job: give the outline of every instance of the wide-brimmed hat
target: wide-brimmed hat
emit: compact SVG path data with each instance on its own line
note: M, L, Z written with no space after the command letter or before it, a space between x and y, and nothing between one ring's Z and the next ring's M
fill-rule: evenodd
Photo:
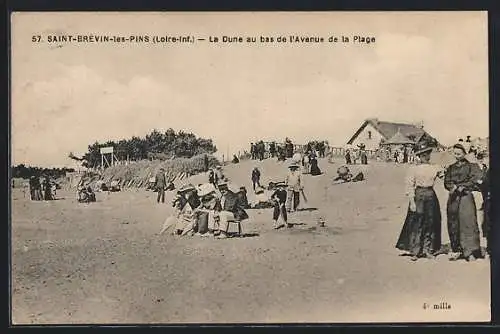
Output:
M365 148L365 144L361 143L357 145L359 148Z
M192 185L190 184L185 184L187 185L183 185L178 189L178 193L183 193L197 189Z
M277 187L285 187L287 186L285 182L283 181L279 181L281 182L278 182L274 184L276 188Z
M200 192L198 192L198 196L201 198L207 197L215 194L216 192L216 191L212 189L213 190L206 189Z
M426 153L431 153L433 149L434 148L424 144L421 145L417 146L416 150L414 154L418 156Z
M222 182L218 183L218 188L228 188L228 183L226 182Z
M299 168L299 165L296 163L292 163L287 167L290 169L295 168Z
M206 183L207 184L202 184L197 187L197 192L198 196L202 197L205 196L215 193L216 189L215 188L212 184Z

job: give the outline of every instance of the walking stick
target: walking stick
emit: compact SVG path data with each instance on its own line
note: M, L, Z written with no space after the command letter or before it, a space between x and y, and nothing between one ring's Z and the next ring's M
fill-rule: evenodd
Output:
M300 190L300 191L302 195L305 202L306 204L308 201L303 189Z

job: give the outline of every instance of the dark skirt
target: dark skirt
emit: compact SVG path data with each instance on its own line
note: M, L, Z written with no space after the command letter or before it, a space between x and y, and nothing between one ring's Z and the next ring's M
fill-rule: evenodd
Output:
M316 159L312 159L311 161L310 174L314 176L321 175L321 171L318 166L318 163Z
M423 188L417 187L415 191L415 195L416 211L414 212L409 209L400 235L396 245L397 249L410 252L414 256L431 255L437 252L441 247L441 214L439 202L433 188Z
M483 220L482 225L483 237L488 238L489 238L491 229L490 212L490 201L489 197L483 195Z
M448 200L447 205L447 213L448 229L452 252L461 253L466 258L471 255L478 257L481 254L479 229L477 221L476 208L475 202L472 193L457 195L451 195Z
M491 253L492 239L491 227L490 212L490 200L487 196L483 201L483 221L482 225L483 237L485 237L487 241L487 247L486 249L489 255Z

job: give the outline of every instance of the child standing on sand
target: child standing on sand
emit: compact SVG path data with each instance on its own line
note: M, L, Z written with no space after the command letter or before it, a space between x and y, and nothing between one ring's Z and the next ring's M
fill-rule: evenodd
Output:
M273 220L273 228L278 229L284 226L286 224L289 228L290 226L287 221L287 211L285 205L287 198L287 192L286 187L287 187L285 183L279 183L276 190L271 197L274 203ZM279 223L280 217L281 217L283 222Z

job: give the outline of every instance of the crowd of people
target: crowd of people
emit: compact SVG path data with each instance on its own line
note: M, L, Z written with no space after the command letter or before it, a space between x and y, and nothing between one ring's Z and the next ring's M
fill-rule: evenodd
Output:
M224 239L228 237L229 233L229 222L235 222L240 223L249 217L245 210L249 208L248 201L246 197L246 189L242 186L237 193L230 190L227 182L221 182L215 187L212 183L201 184L196 187L190 184L184 186L179 189L172 202L174 209L174 213L168 217L162 227L160 235L171 229L173 235L178 235L182 236L187 235L213 236L219 239Z
M252 208L273 208L272 220L274 229L279 229L285 226L289 228L293 226L288 220L288 214L294 213L299 209L301 198L306 199L302 180L302 174L321 175L322 173L318 165L317 155L324 156L324 152L318 154L312 145L307 145L300 152L296 152L291 140L287 138L282 150L274 151L271 144L270 157L278 157L278 161L283 160L289 160L287 177L282 181L272 182L265 188L261 183L262 172L256 165L251 172L250 179L255 197L254 203L250 204L247 197L246 187L240 187L238 191L231 191L228 186L229 179L223 174L221 165L207 171L207 182L198 186L186 185L179 189L172 203L175 209L173 214L167 218L161 230L161 234L168 230L175 235L188 235L213 236L219 238L227 238L229 222L240 222L249 218L245 210ZM164 202L164 192L166 188L166 184L163 171L160 170L156 178L155 186L158 192L157 202ZM252 159L262 159L262 141L254 146ZM277 154L285 155L281 159Z
M440 204L434 190L435 183L438 178L444 178L444 186L448 193L448 199L446 205L448 231L451 249L450 261L461 259L473 261L484 256L481 251L479 225L478 221L476 203L473 196L473 192L480 192L484 201L481 209L483 213L482 230L487 242L487 254L491 253L491 235L489 173L488 163L486 153L482 152L473 152L478 163L468 161L467 155L471 153L470 146L464 145L463 140L453 146L452 150L456 161L443 170L440 166L430 164L431 147L420 147L415 153L420 163L412 167L408 173L406 194L409 200L408 212L401 233L395 247L412 255L412 261L421 258L434 258L441 250L441 215Z
M430 164L430 155L434 148L426 146L416 148L413 153L418 163L410 168L406 183L409 202L407 215L396 247L409 253L413 260L424 257L433 259L441 250L441 216L440 205L433 188L437 178L443 178L445 187L449 194L447 204L447 221L452 253L450 260L464 259L472 261L483 256L481 253L478 220L475 201L472 192L481 192L483 199L483 216L482 231L488 242L487 252L491 252L491 222L489 218L490 199L489 190L489 170L486 162L487 154L472 151L470 146L461 141L452 147L456 162L445 168ZM288 151L289 171L284 181L272 182L265 190L261 183L262 171L256 166L252 169L250 177L256 200L253 206L249 204L244 186L237 192L233 192L227 188L227 179L223 175L220 167L209 171L207 184L196 187L189 186L178 191L174 204L177 213L165 222L162 232L173 226L173 233L183 235L187 233L212 235L226 239L228 222L247 219L246 209L253 207L273 207L272 221L275 229L294 226L288 222L288 216L299 209L301 197L305 198L302 174L320 175L321 171L317 165L317 150L307 145L301 152ZM353 175L347 166L340 166L333 183L357 182L366 179L362 172ZM363 155L364 145L359 145L359 157L362 164L367 164L367 156ZM466 156L472 152L480 163L468 161Z
M359 161L361 162L360 163L365 165L368 164L368 155L366 151L366 147L363 143L359 143L361 144L358 144L358 149L353 150L349 149L345 149L345 161L347 165L355 164Z
M282 143L276 143L275 141L266 143L261 140L250 144L250 156L252 160L263 160L267 158L278 158L278 161L284 161L291 158L296 150L295 146L289 137ZM301 150L304 152L316 151L318 158L325 158L328 148L328 143L325 141L311 141Z
M44 200L45 201L54 200L56 195L57 188L57 184L47 176L40 176L42 177L34 176L29 177L29 185L30 199L33 201L40 201Z

